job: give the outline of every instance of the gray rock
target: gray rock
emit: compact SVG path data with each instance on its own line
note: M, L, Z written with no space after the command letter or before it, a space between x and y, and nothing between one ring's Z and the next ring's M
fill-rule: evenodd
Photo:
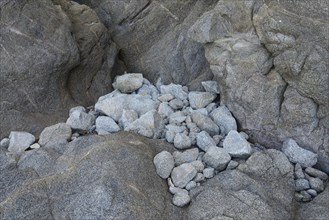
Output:
M133 110L125 110L125 108L122 112L121 118L120 118L118 122L119 122L119 124L122 129L126 129L131 123L138 119L138 113Z
M37 143L35 143L31 145L30 148L33 149L39 149L41 146Z
M133 92L141 87L142 87L143 81L143 75L139 73L130 73L122 75L116 77L114 83L112 84L114 89L118 89L120 91L124 93L129 93Z
M183 89L184 88L180 85L174 84L172 83L168 85L161 85L160 88L161 94L170 94L174 96L176 98L181 100L182 101L186 99L187 99L188 95Z
M8 148L9 146L10 139L8 138L3 138L0 142L0 147L4 148Z
M169 123L172 124L181 124L184 120L185 122L186 117L184 113L181 111L177 111L175 112L171 114L170 113L169 119Z
M174 159L170 152L164 151L163 151L159 153L154 157L153 162L155 166L157 174L162 178L165 179L169 177L173 168L174 168Z
M151 98L152 100L156 101L158 100L159 92L155 86L150 84L143 84L143 86L137 90L137 94L142 96Z
M217 146L220 142L220 141L224 139L225 138L221 135L215 135L212 137L216 145Z
M86 108L83 106L78 106L71 108L69 111L69 115L70 115L75 111L82 112L86 113Z
M30 147L30 145L34 143L35 141L35 137L31 134L27 132L17 131L11 131L9 137L10 141L9 144L8 151L14 153L19 154L23 153L26 149Z
M178 166L184 163L189 163L195 161L196 161L197 158L199 154L199 150L196 148L192 148L194 149L189 149L182 152L178 151L173 152L174 162L175 160L175 166Z
M195 177L197 173L196 169L192 165L188 163L184 163L177 167L176 167L172 170L171 177L173 182L175 186L180 188L184 188L187 184L189 182Z
M201 131L201 132L197 134L196 139L196 143L198 147L202 150L206 152L211 146L216 146L216 144L212 137L205 131Z
M198 184L194 181L190 181L186 186L186 188L185 186L186 190L189 190L187 191L191 190L191 189L196 187L197 185Z
M304 190L305 191L302 191L298 193L295 194L295 197L298 202L308 202L312 200L312 196Z
M324 189L324 185L323 181L319 178L311 178L313 177L309 178L310 188L314 189L315 190L319 193L323 191Z
M222 134L226 135L232 130L237 130L237 126L235 118L232 115L228 108L224 105L222 106L220 106L212 111L210 114L211 119L220 127L221 131Z
M228 153L233 157L248 157L251 153L251 147L250 145L237 131L231 130L225 138L223 144L224 150Z
M197 171L198 172L202 172L204 169L204 165L202 161L198 160L195 161L190 162L190 164L194 166Z
M169 104L172 109L177 110L181 109L185 106L184 105L183 101L182 101L178 99L174 99L170 101Z
M237 166L238 168L239 162L232 160L228 163L228 164L226 168L227 170L231 170L236 168Z
M112 118L105 116L99 116L96 120L95 125L96 123L96 131L105 131L109 133L112 133L120 131L120 127L118 125Z
M212 93L219 94L219 87L217 82L215 81L205 81L201 82L202 85L205 90L206 91Z
M122 114L122 110L124 109L129 110L133 110L137 112L140 117L142 115L149 111L158 109L158 107L159 103L147 97L141 96L142 95L130 94L118 94L115 92L110 93L110 94L103 96L100 97L95 105L95 109L100 112L112 118L117 122L120 118Z
M238 133L247 140L249 139L249 135L246 133L242 131Z
M52 143L64 140L69 141L71 137L72 133L71 127L68 124L64 123L60 123L47 127L41 132L40 137L38 142L40 145L41 146L45 146Z
M208 116L208 110L205 108L201 108L199 109L194 110L191 112L197 112L202 114L206 116Z
M208 117L198 112L193 112L191 115L192 121L202 130L206 131L209 135L213 136L219 134L219 127Z
M188 96L189 102L191 107L195 109L198 109L206 107L209 104L218 96L214 94L209 92L201 92L193 91L188 94Z
M216 107L217 109L217 104L215 103L210 103L209 106L208 104L206 108L208 113L211 113Z
M180 126L169 124L164 127L169 131L172 131L176 133L184 133L182 132L186 131L186 127L184 126Z
M186 149L191 147L191 141L189 137L189 136L186 135L182 133L176 133L174 140L174 144L175 148L180 149Z
M173 201L172 199L173 204L179 207L183 207L189 204L191 199L187 191L185 192L186 191L177 193L173 196Z
M309 189L310 187L309 181L305 179L296 179L295 181L295 185L296 191L301 191Z
M95 122L95 118L91 115L83 112L77 111L73 111L75 112L72 112L66 122L66 124L70 126L72 129L80 131L89 131L94 123Z
M225 169L227 165L231 159L231 157L226 151L221 148L215 147L213 147L213 146L209 148L203 157L203 161L209 166L215 169L220 171Z
M169 117L170 115L174 113L174 111L169 105L167 102L162 102L164 103L160 103L158 110L158 113L163 116L165 117Z
M295 176L297 179L301 179L305 178L305 176L303 172L303 170L299 163L298 162L295 166L294 172Z
M329 209L328 211L329 203L329 187L326 187L325 191L320 194L317 195L312 201L308 203L300 204L300 206L298 210L297 217L300 219L327 219L329 218Z
M197 173L194 179L193 180L197 183L204 182L205 181L205 177L203 173Z
M125 131L131 131L150 138L157 138L161 136L161 133L163 129L164 125L161 117L156 110L152 110L144 114L138 119L136 120L126 127Z
M309 189L305 191L313 197L316 197L318 195L316 190L312 189Z
M320 179L324 181L328 180L328 175L325 173L317 169L311 167L307 167L305 170L306 173L311 176L320 178Z
M317 155L313 153L298 146L298 144L292 139L288 139L284 141L282 148L282 150L286 155L292 163L298 163L303 167L311 167L317 163Z
M159 101L164 102L168 102L174 99L175 97L171 94L163 94L159 96L158 99Z
M214 177L214 170L215 172L214 168L210 167L209 168L205 168L203 171L203 174L205 178L209 179Z
M174 139L176 135L176 132L172 131L166 131L165 136L166 141L170 143L174 143Z

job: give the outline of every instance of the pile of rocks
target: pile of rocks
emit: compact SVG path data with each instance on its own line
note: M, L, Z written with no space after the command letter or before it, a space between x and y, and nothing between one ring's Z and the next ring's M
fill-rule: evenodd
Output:
M173 203L177 206L186 206L190 201L189 190L198 186L221 171L238 168L248 157L259 149L247 141L249 136L245 133L237 131L237 124L231 113L225 105L219 105L215 102L219 93L219 89L216 81L208 81L202 82L205 92L189 91L187 87L175 84L163 85L159 82L154 86L141 74L133 73L118 76L113 84L115 90L109 94L100 97L95 106L88 109L80 106L71 109L66 123L61 123L45 128L36 143L36 138L31 133L14 131L10 133L9 138L5 138L0 142L0 146L17 155L22 154L25 150L42 147L63 141L67 142L75 139L82 135L95 133L99 135L110 134L121 130L133 132L151 138L164 139L173 144L177 150L172 153L164 151L156 155L153 160L157 174L168 182L169 190L173 195ZM327 174L313 168L317 161L317 155L299 147L294 140L289 139L284 142L282 150L291 163L295 164L296 190L296 197L298 201L309 201L319 193L323 191L328 178Z

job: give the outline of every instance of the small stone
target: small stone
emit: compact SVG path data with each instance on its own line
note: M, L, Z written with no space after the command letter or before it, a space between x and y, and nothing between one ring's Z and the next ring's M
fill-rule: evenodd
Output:
M316 197L318 195L316 190L312 189L308 189L309 190L305 191L313 197Z
M71 108L69 112L69 116L70 115L75 111L82 112L86 113L86 111L85 107L81 106L77 106L72 108Z
M181 109L185 106L184 105L183 101L182 101L178 99L174 99L170 101L169 104L171 108L175 110Z
M174 162L175 160L175 165L178 166L184 163L188 163L194 161L196 161L197 157L198 157L199 151L197 148L192 148L194 149L189 149L182 152L177 151L173 152Z
M187 183L193 179L197 173L196 169L192 165L188 163L184 163L179 166L174 168L171 173L171 177L173 182L176 187L183 188L185 187Z
M296 193L295 196L297 201L304 202L308 202L312 200L312 196L305 191L301 191L300 193Z
M31 145L30 148L33 149L39 149L41 146L37 143L35 143Z
M138 119L138 113L136 111L132 110L128 110L124 109L122 113L121 117L118 122L119 122L119 124L122 129L126 129L131 123Z
M304 179L299 179L295 180L295 189L296 191L300 191L305 190L310 188L310 185L308 180Z
M239 157L244 158L250 156L252 150L249 142L247 142L245 138L240 135L237 131L233 130L231 130L225 138L223 144L223 146L224 150L232 156L235 157Z
M203 108L205 107L213 101L217 96L218 95L208 92L203 92L193 91L188 94L189 101L192 108L197 109Z
M209 148L209 147L214 146L216 146L216 144L212 137L205 131L201 131L201 132L197 134L196 139L197 146L202 150L206 152Z
M239 162L232 160L228 163L226 170L232 170L236 168L237 166L238 168Z
M191 190L191 189L196 187L197 185L195 181L191 181L186 185L185 189L187 190Z
M166 141L170 143L174 143L174 139L176 135L176 132L170 131L166 131L165 136Z
M195 182L199 183L200 182L204 182L205 181L205 177L204 174L200 173L197 173L194 179Z
M237 130L237 126L236 121L227 107L223 105L224 106L220 106L212 111L210 114L211 119L216 123L216 125L220 127L221 129L221 133L225 134L226 135L232 130Z
M297 179L301 179L305 178L305 176L303 172L302 168L298 162L295 166L294 172L296 180Z
M325 173L317 169L311 167L307 167L305 170L305 172L311 176L320 178L321 180L326 181L328 179L328 175Z
M165 117L169 117L170 115L174 113L174 111L169 105L167 102L162 102L164 103L160 103L158 110L158 113L163 116Z
M192 120L201 130L206 131L209 135L213 136L219 134L219 128L209 117L202 114L198 112L194 112L191 114Z
M324 185L323 181L319 178L311 178L313 177L309 178L310 187L319 193L323 191L324 189Z
M197 135L199 133L195 132L193 132L193 131L189 133L189 137L191 141L192 146L193 145L196 145L196 141Z
M190 196L189 196L188 192L184 193L176 193L173 197L173 203L174 205L179 207L183 207L189 204L191 200Z
M31 134L27 132L17 131L12 131L11 133L10 131L9 140L10 138L8 150L10 152L19 154L23 152L28 148L31 147L29 146L35 142L35 137Z
M184 133L182 132L186 131L186 127L184 126L180 126L169 124L164 127L169 131L172 131L176 133Z
M159 101L164 102L168 102L174 99L175 97L171 94L163 94L159 96L158 99Z
M10 139L8 138L3 138L0 143L0 147L4 148L8 148L9 146Z
M247 140L249 139L249 135L246 133L241 131L241 132L238 133Z
M176 111L178 112L175 112L171 114L170 113L169 119L169 123L172 124L181 124L184 120L185 122L186 117L184 113L180 111Z
M66 140L66 141L70 140L72 133L71 127L68 124L64 123L60 123L47 127L41 132L40 137L38 143L42 146L44 146L48 144L49 143L53 143L57 142L61 140Z
M155 166L157 174L162 178L165 179L169 177L174 167L174 159L170 152L164 151L163 151L159 153L154 157L153 162Z
M105 116L99 116L96 120L96 131L105 131L109 133L114 133L120 131L120 127L117 124L112 118Z
M215 81L205 81L201 82L202 85L205 90L206 91L212 93L219 94L219 90L218 83Z
M210 103L206 108L207 112L210 113L215 109L216 109L217 105L216 103Z
M160 88L161 94L171 94L176 98L182 100L182 101L188 97L187 92L184 91L182 86L180 85L174 84L172 83L168 85L161 85Z
M213 139L216 145L217 146L223 138L223 136L221 135L215 135L214 134Z
M298 163L303 167L311 167L317 163L317 154L315 154L310 151L304 149L298 146L298 144L292 139L286 139L288 140L284 141L282 148L283 153L287 156L291 163Z
M130 74L126 74L119 76L116 77L114 83L112 84L114 89L118 89L120 91L124 93L129 93L133 92L143 86L143 75L139 73L128 73Z
M202 172L204 169L204 163L203 165L202 161L198 160L196 160L189 163L194 166L197 171L198 172Z
M210 167L211 168L206 168L203 170L203 174L205 178L209 179L214 177L214 168Z
M186 149L191 147L191 142L190 138L186 135L181 133L177 133L175 136L174 140L174 144L175 148L180 149Z
M170 193L176 195L174 194L181 193L185 193L186 191L186 189L182 189L174 186L170 186L169 189L169 191Z
M167 183L169 187L174 187L174 183L173 185L172 181L170 177L167 178Z
M93 124L94 124L95 120L94 116L91 115L83 112L77 111L73 111L75 112L72 112L66 122L71 128L80 131L89 131Z
M209 166L220 171L225 169L227 165L231 159L231 156L221 148L211 146L208 150L203 157L203 161Z
M206 116L208 116L208 112L206 108L199 108L201 109L193 110L193 112L197 112L202 114Z

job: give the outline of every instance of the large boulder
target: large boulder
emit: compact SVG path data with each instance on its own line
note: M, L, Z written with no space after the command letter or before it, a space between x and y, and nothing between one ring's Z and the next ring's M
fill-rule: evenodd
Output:
M123 132L114 135L104 136L88 136L79 138L61 147L65 148L62 153L55 152L53 148L41 148L36 150L25 152L17 163L4 153L0 153L0 185L6 185L0 192L0 219L7 219L181 219L181 211L171 204L171 196L167 189L167 183L157 176L152 160L155 154L163 150L173 151L173 147L162 141L154 141L132 134Z
M45 127L59 121L63 121L67 114L68 108L76 103L87 105L93 103L97 97L106 93L111 87L111 72L114 66L117 53L117 48L111 40L107 30L93 10L86 6L71 2L61 0L17 1L3 0L0 5L0 18L1 22L0 27L1 32L0 43L0 116L1 121L0 132L0 138L8 135L11 130L25 130L37 135Z

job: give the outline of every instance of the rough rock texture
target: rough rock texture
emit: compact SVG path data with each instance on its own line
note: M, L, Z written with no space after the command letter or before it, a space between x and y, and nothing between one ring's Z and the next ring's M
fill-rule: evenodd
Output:
M72 133L71 127L65 123L60 123L47 127L41 132L40 137L38 143L42 146L46 146L44 145L50 144L54 142L58 142L62 140L64 141L68 141L71 137Z
M205 44L205 54L215 78L219 83L221 98L221 102L227 106L237 120L241 128L249 134L251 139L269 147L279 148L285 139L293 137L299 145L314 152L329 152L329 63L328 38L329 34L328 1L313 1L303 0L299 1L285 0L273 1L269 0L259 1L220 0L213 9L205 12L189 30L189 36L198 42Z
M76 3L59 0L53 1L48 0L32 1L15 1L5 0L0 3L1 17L0 29L1 33L0 42L0 116L1 124L0 128L0 138L7 136L10 130L25 130L35 134L40 132L45 127L59 121L63 121L67 114L68 108L76 102L86 105L94 102L96 98L108 91L111 87L111 73L117 54L116 46L110 39L107 29L101 22L95 12L86 6L82 6Z
M156 153L162 150L172 151L172 147L162 141L152 141L133 134L123 132L114 135L106 136L90 136L79 138L72 142L65 145L62 153L56 152L51 148L43 148L26 152L19 161L17 167L15 160L4 154L0 154L0 186L7 186L0 189L0 219L7 219L181 219L182 211L174 207L171 203L171 196L167 191L166 183L157 176L152 160Z

